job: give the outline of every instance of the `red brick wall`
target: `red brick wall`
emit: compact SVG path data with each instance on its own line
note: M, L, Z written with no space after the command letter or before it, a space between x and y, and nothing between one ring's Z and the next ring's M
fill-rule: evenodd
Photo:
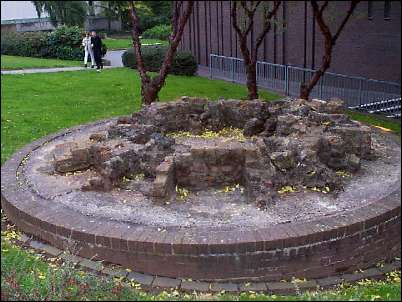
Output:
M401 6L399 1L391 1L390 20L385 20L384 15L384 1L373 1L372 7L373 17L370 21L368 15L368 1L362 1L342 33L335 47L332 64L330 71L343 74L359 76L390 81L400 82L401 53L400 40ZM310 68L317 68L321 61L323 45L323 39L317 25L314 26L313 15L309 1L284 1L278 12L277 17L279 24L273 27L271 31L266 37L259 51L259 59L264 61ZM203 1L196 3L192 16L187 24L181 45L181 49L188 50L194 54L200 65L209 65L208 55L212 53L228 56L241 57L235 32L232 28L230 12L231 5L230 1ZM350 2L346 1L332 2L327 9L333 19L331 28L334 32L334 26L339 25L339 21L344 15ZM261 17L255 23L252 35L255 40L261 26ZM285 22L286 26L285 30L280 28L280 22Z

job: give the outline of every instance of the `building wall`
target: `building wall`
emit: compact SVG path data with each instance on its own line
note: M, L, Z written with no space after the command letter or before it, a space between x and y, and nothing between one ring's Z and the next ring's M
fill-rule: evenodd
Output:
M108 19L105 17L98 17L88 16L85 22L84 26L85 30L108 30ZM113 31L120 31L121 29L121 21L119 20L112 20L110 25L110 29Z
M1 27L1 32L15 32L17 31L16 24L2 24Z
M332 64L329 70L336 73L359 76L396 82L400 82L401 52L400 38L401 14L401 5L399 1L390 1L390 11L389 18L384 18L385 6L386 1L372 1L372 19L368 15L368 1L362 1L357 8L338 40L334 50ZM260 60L275 63L292 65L310 68L318 68L323 54L323 38L318 26L314 21L312 10L309 1L284 1L279 10L274 24L271 31L265 38L258 55ZM192 51L200 65L209 65L209 53L237 57L241 57L238 40L235 32L231 25L230 9L232 5L231 1L201 1L195 3L193 13L186 27L180 47L185 50ZM327 14L332 16L330 26L333 32L345 15L349 1L331 2L327 9ZM249 38L255 40L261 27L262 18L257 18Z
M38 19L37 21L22 23L17 23L16 26L18 32L38 31L50 31L54 29L55 28L51 22L49 21L43 21Z

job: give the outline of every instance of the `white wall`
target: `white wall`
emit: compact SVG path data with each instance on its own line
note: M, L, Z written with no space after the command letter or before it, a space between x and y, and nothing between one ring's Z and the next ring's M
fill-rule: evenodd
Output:
M23 19L36 18L38 17L34 6L32 2L30 1L1 1L1 20ZM46 17L48 16L45 12L40 16L42 17Z

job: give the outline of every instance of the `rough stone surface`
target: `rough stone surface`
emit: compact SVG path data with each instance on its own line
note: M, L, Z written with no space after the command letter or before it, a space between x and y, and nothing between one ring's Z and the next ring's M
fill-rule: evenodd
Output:
M90 140L90 135L111 129L117 122L113 119L70 129L34 142L20 151L2 166L2 208L18 227L60 248L65 248L67 244L78 244L80 256L101 259L153 275L198 279L242 282L251 279L255 281L291 279L293 275L309 279L348 272L396 257L400 254L400 170L394 168L400 162L400 144L389 134L371 127L371 154L366 160L344 143L342 134L332 132L333 127L358 128L362 126L330 115L332 120L319 122L310 119L310 112L317 111L306 102L298 101L263 104L221 100L210 107L208 101L202 106L187 99L175 103L151 105L127 121L134 127L145 125L154 118L157 130L146 143L136 143L125 137L108 138L103 141ZM274 129L270 134L264 130L253 137L242 137L242 128L233 136L214 137L208 130L218 131L238 125L237 121L277 119L284 115L292 115L296 119L289 134L283 135ZM90 168L67 173L55 172L53 156L56 146L70 141L89 149ZM156 203L152 195L156 179L160 175L172 175L178 190L164 203ZM360 158L361 169L347 173L330 167L319 158L321 150L328 151L328 162L337 164L336 159L358 162L353 156ZM328 150L319 148L321 137L336 136L340 144L328 144ZM279 169L270 156L275 152L282 155L274 158L290 164ZM91 188L83 190L90 180L99 180L99 189ZM157 168L171 158L174 169ZM190 177L184 177L185 167L191 167ZM165 120L165 113L175 119L175 123ZM252 116L256 108L265 113ZM187 189L187 198L178 198ZM326 117L332 113L318 112Z
M174 190L177 185L196 190L203 190L207 188L240 184L244 185L249 201L255 202L257 208L264 209L276 199L275 192L285 185L325 188L335 191L343 189L343 181L334 171L343 170L355 173L361 168L361 158L372 158L371 134L370 129L353 122L341 112L342 102L337 99L327 102L316 100L309 102L302 100L282 101L274 104L258 101L221 100L217 103L198 98L183 97L180 101L165 103L154 103L129 117L121 118L106 131L92 133L89 137L89 141L79 142L70 142L57 145L53 153L55 170L60 173L71 172L92 167L98 173L81 187L85 190L110 191L130 175L144 174L148 181L137 182L134 187L157 201L165 202L174 198ZM196 135L208 130L219 131L225 127L240 128L248 139L239 142L225 140L215 143L191 144L191 140L187 141L168 137L168 132L188 131Z

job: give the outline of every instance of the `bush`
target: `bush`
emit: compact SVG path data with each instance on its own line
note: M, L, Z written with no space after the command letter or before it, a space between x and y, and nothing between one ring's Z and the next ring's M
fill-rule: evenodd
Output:
M69 60L81 60L84 54L84 50L81 46L81 42L83 37L83 30L76 26L71 27L61 26L50 32L33 32L17 33L19 32L2 33L1 44L1 54L33 57L54 58ZM102 48L102 55L106 54L106 47L103 43Z
M163 25L158 25L151 28L143 32L142 37L143 38L147 39L151 39L168 40L169 36L171 32L171 26L169 25L165 25L161 24Z
M182 51L177 51L172 64L170 72L177 75L184 75L191 76L195 74L197 70L197 63L194 57L190 52ZM146 46L142 47L142 53L144 61L145 67L148 71L158 71L162 64L167 50L166 46L153 45L151 46ZM123 65L126 67L137 68L135 53L134 49L131 48L123 53L122 58Z
M32 32L22 33L10 32L8 33L2 33L1 42L1 54L17 55L22 56L28 56L39 57L42 50L47 47L47 39L48 33L40 32Z

